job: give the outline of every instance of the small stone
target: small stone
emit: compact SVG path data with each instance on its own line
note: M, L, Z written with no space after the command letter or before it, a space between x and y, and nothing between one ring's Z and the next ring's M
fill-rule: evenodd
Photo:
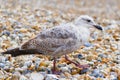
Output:
M6 35L9 36L10 34L10 32L6 30L2 32L2 35Z
M21 75L19 80L28 80L27 77L26 77L23 75Z
M51 74L52 72L50 68L47 68L46 70L47 74Z
M45 67L49 65L47 63L43 61L42 63L41 61L39 66L45 66Z
M39 73L34 72L30 74L32 75L29 77L33 80L44 80L44 76L43 75Z
M71 78L69 79L71 80L78 80L78 79L73 77Z
M0 70L0 79L5 77L5 76L4 72ZM4 79L3 78L3 80L4 80Z
M5 64L4 63L0 63L0 68L4 68L5 66Z
M82 69L80 72L80 74L86 74L84 73L88 72L88 68L84 68L86 69Z
M97 78L100 77L104 77L102 73L101 74L100 70L96 69L95 68L92 72L91 76L93 76Z
M20 76L15 74L13 74L11 80L19 80Z
M59 80L67 80L69 79L63 78L59 78Z
M24 64L24 66L30 67L32 65L32 61L26 61Z
M23 38L25 36L22 34L18 34L19 38Z
M29 70L34 70L35 69L35 65L32 64L28 69Z
M90 55L92 54L89 55L85 58L89 61L91 61L97 58L97 56L95 55Z
M83 58L82 54L78 54L78 58L80 59Z
M97 40L98 41L102 41L102 38L98 37Z
M38 69L40 64L40 61L35 61L35 68Z
M66 63L62 63L66 61L61 61L60 64L58 64L59 69L61 67L65 67L66 65ZM63 58L61 59L63 60Z
M90 43L88 42L84 44L84 46L89 47L93 44Z
M110 80L118 80L118 78L113 75L111 75L110 78Z
M67 67L62 67L60 68L62 72L70 72L70 69Z
M59 79L56 75L52 74L47 74L45 80L59 80Z
M39 30L39 27L37 26L32 26L32 29Z
M117 75L117 73L115 72L110 72L110 79L113 80L118 80Z
M22 28L21 27L20 32L24 33L28 32L28 30L24 28Z
M98 57L105 58L108 56L104 54L99 54Z
M0 57L0 63L5 63L6 59L5 57L1 56Z
M64 72L64 76L68 78L72 77L72 75L70 73L66 72Z
M74 67L71 71L71 74L74 75L79 73L81 71L79 69L75 68Z

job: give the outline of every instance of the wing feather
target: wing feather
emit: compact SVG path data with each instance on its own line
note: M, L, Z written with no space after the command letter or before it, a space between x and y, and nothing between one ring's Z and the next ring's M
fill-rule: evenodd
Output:
M54 52L57 48L67 45L70 45L68 46L73 45L74 45L76 41L75 42L76 37L75 32L74 34L71 30L59 27L54 27L56 28L49 29L40 33L38 36L33 39L30 40L24 44L22 46L23 49L37 49L42 51L46 54L50 53L50 54Z

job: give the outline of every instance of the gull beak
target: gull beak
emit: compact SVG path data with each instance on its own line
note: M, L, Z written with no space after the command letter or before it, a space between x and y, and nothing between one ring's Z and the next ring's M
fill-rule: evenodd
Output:
M103 31L101 30L103 30L101 26L99 25L92 25L99 30Z

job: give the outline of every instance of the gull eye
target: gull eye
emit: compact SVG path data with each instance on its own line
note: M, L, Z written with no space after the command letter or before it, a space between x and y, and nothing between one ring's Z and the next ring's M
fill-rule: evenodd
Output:
M90 22L92 21L88 19L85 21Z

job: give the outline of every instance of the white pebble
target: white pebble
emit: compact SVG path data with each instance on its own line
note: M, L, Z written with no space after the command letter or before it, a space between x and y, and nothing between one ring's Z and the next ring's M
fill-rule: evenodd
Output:
M44 78L44 76L43 75L39 73L34 72L32 73L31 74L31 79L34 80L43 80Z
M21 75L19 80L29 80L23 75Z
M52 74L47 74L46 78L44 79L47 80L58 80L58 77L56 75Z
M2 56L0 56L0 63L5 63L6 58Z
M69 73L70 71L71 70L67 67L61 67L62 72L68 71Z

